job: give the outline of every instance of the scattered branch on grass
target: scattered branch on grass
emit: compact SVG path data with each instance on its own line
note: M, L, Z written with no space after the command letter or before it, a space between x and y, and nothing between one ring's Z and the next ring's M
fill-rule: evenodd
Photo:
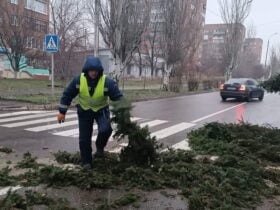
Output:
M23 160L19 162L18 162L16 167L20 168L24 169L22 168L28 169L26 168L31 168L35 169L39 167L40 166L36 161L37 157L32 157L31 153L28 152L23 155Z
M60 152L54 153L54 156L57 162L61 164L70 164L68 163L75 164L79 164L81 159L80 160L80 155L79 153L71 154L67 152L63 151L58 151Z
M12 153L14 151L10 148L6 147L0 147L0 152L8 154Z
M38 205L43 206L41 205L48 207L49 210L55 209L60 210L58 209L69 210L73 210L75 209L69 206L69 202L65 199L60 198L57 200L50 198L45 194L33 191L26 191L25 193L25 197L24 197L19 194L18 193L9 191L6 197L2 200L0 200L0 204L1 208L6 209L21 209L26 210L31 208L29 207L40 206Z
M8 167L1 169L0 172L0 186L2 187L9 186L13 186L17 185L17 178L13 176L11 176L9 175L11 171L12 170Z
M129 164L119 159L118 155L110 155L103 160L94 160L94 170L79 170L75 171L52 166L43 166L30 171L14 179L8 175L8 171L0 172L0 181L7 184L11 183L15 185L33 186L41 184L45 184L52 187L62 187L75 186L86 190L103 188L110 189L115 187L122 186L129 188L136 188L146 190L155 190L169 188L180 190L188 200L190 210L197 209L235 209L254 208L266 197L273 198L273 196L280 195L280 171L276 169L280 164L280 129L263 127L245 124L227 124L213 123L190 133L189 137L191 146L194 151L168 151L157 155L152 165L141 165ZM123 107L123 111L118 113L124 113L123 117L119 119L131 126L127 107ZM72 163L76 161L71 154L63 153L63 157L68 157L61 160L65 163ZM215 161L210 161L204 158L195 158L199 155L211 155L220 157ZM108 203L107 207L113 205ZM132 160L135 158L133 153ZM118 129L125 129L121 127Z

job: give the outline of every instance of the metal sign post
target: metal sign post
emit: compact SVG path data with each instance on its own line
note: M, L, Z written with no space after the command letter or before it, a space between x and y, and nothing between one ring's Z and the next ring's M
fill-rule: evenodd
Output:
M52 53L51 54L51 86L52 97L54 97L55 93L54 84L55 73L54 62L54 53L58 52L59 48L59 37L56 35L46 35L45 40L46 52Z
M54 53L52 53L51 56L51 73L52 71L51 81L52 95L53 98L55 94L54 91L55 93L54 88L54 79L55 75L54 68Z

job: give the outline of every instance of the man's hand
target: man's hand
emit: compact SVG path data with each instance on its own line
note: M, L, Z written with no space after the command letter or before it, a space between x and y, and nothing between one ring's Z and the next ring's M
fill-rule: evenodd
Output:
M57 115L57 120L59 124L60 122L60 124L65 122L65 115L60 113Z

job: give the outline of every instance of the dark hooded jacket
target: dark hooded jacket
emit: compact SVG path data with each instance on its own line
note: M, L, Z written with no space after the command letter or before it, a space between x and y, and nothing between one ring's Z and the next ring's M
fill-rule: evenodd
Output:
M89 88L90 95L93 95L98 82L103 73L104 70L101 62L98 58L91 56L87 57L87 58L83 68L82 71L86 75ZM60 102L59 109L60 113L64 114L67 112L68 108L71 104L72 100L79 94L80 80L80 75L73 79L69 85L65 90L62 97ZM104 91L104 95L109 97L112 101L116 101L120 99L123 95L120 91L116 83L111 79L107 76L106 78ZM99 73L98 78L94 79L94 80L88 77L88 71L90 71L91 70L97 70Z

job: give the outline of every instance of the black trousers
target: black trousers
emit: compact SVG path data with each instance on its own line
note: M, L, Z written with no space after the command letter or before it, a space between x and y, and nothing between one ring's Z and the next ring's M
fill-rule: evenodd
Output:
M98 128L98 133L96 141L96 149L99 150L104 150L112 133L112 129L110 120L110 116L109 107L103 108L104 109L97 111L99 112L93 112L92 110L84 111L78 104L77 109L78 107L79 132L79 144L80 150L81 160L83 164L92 163L92 140L93 128L94 120L97 124Z

